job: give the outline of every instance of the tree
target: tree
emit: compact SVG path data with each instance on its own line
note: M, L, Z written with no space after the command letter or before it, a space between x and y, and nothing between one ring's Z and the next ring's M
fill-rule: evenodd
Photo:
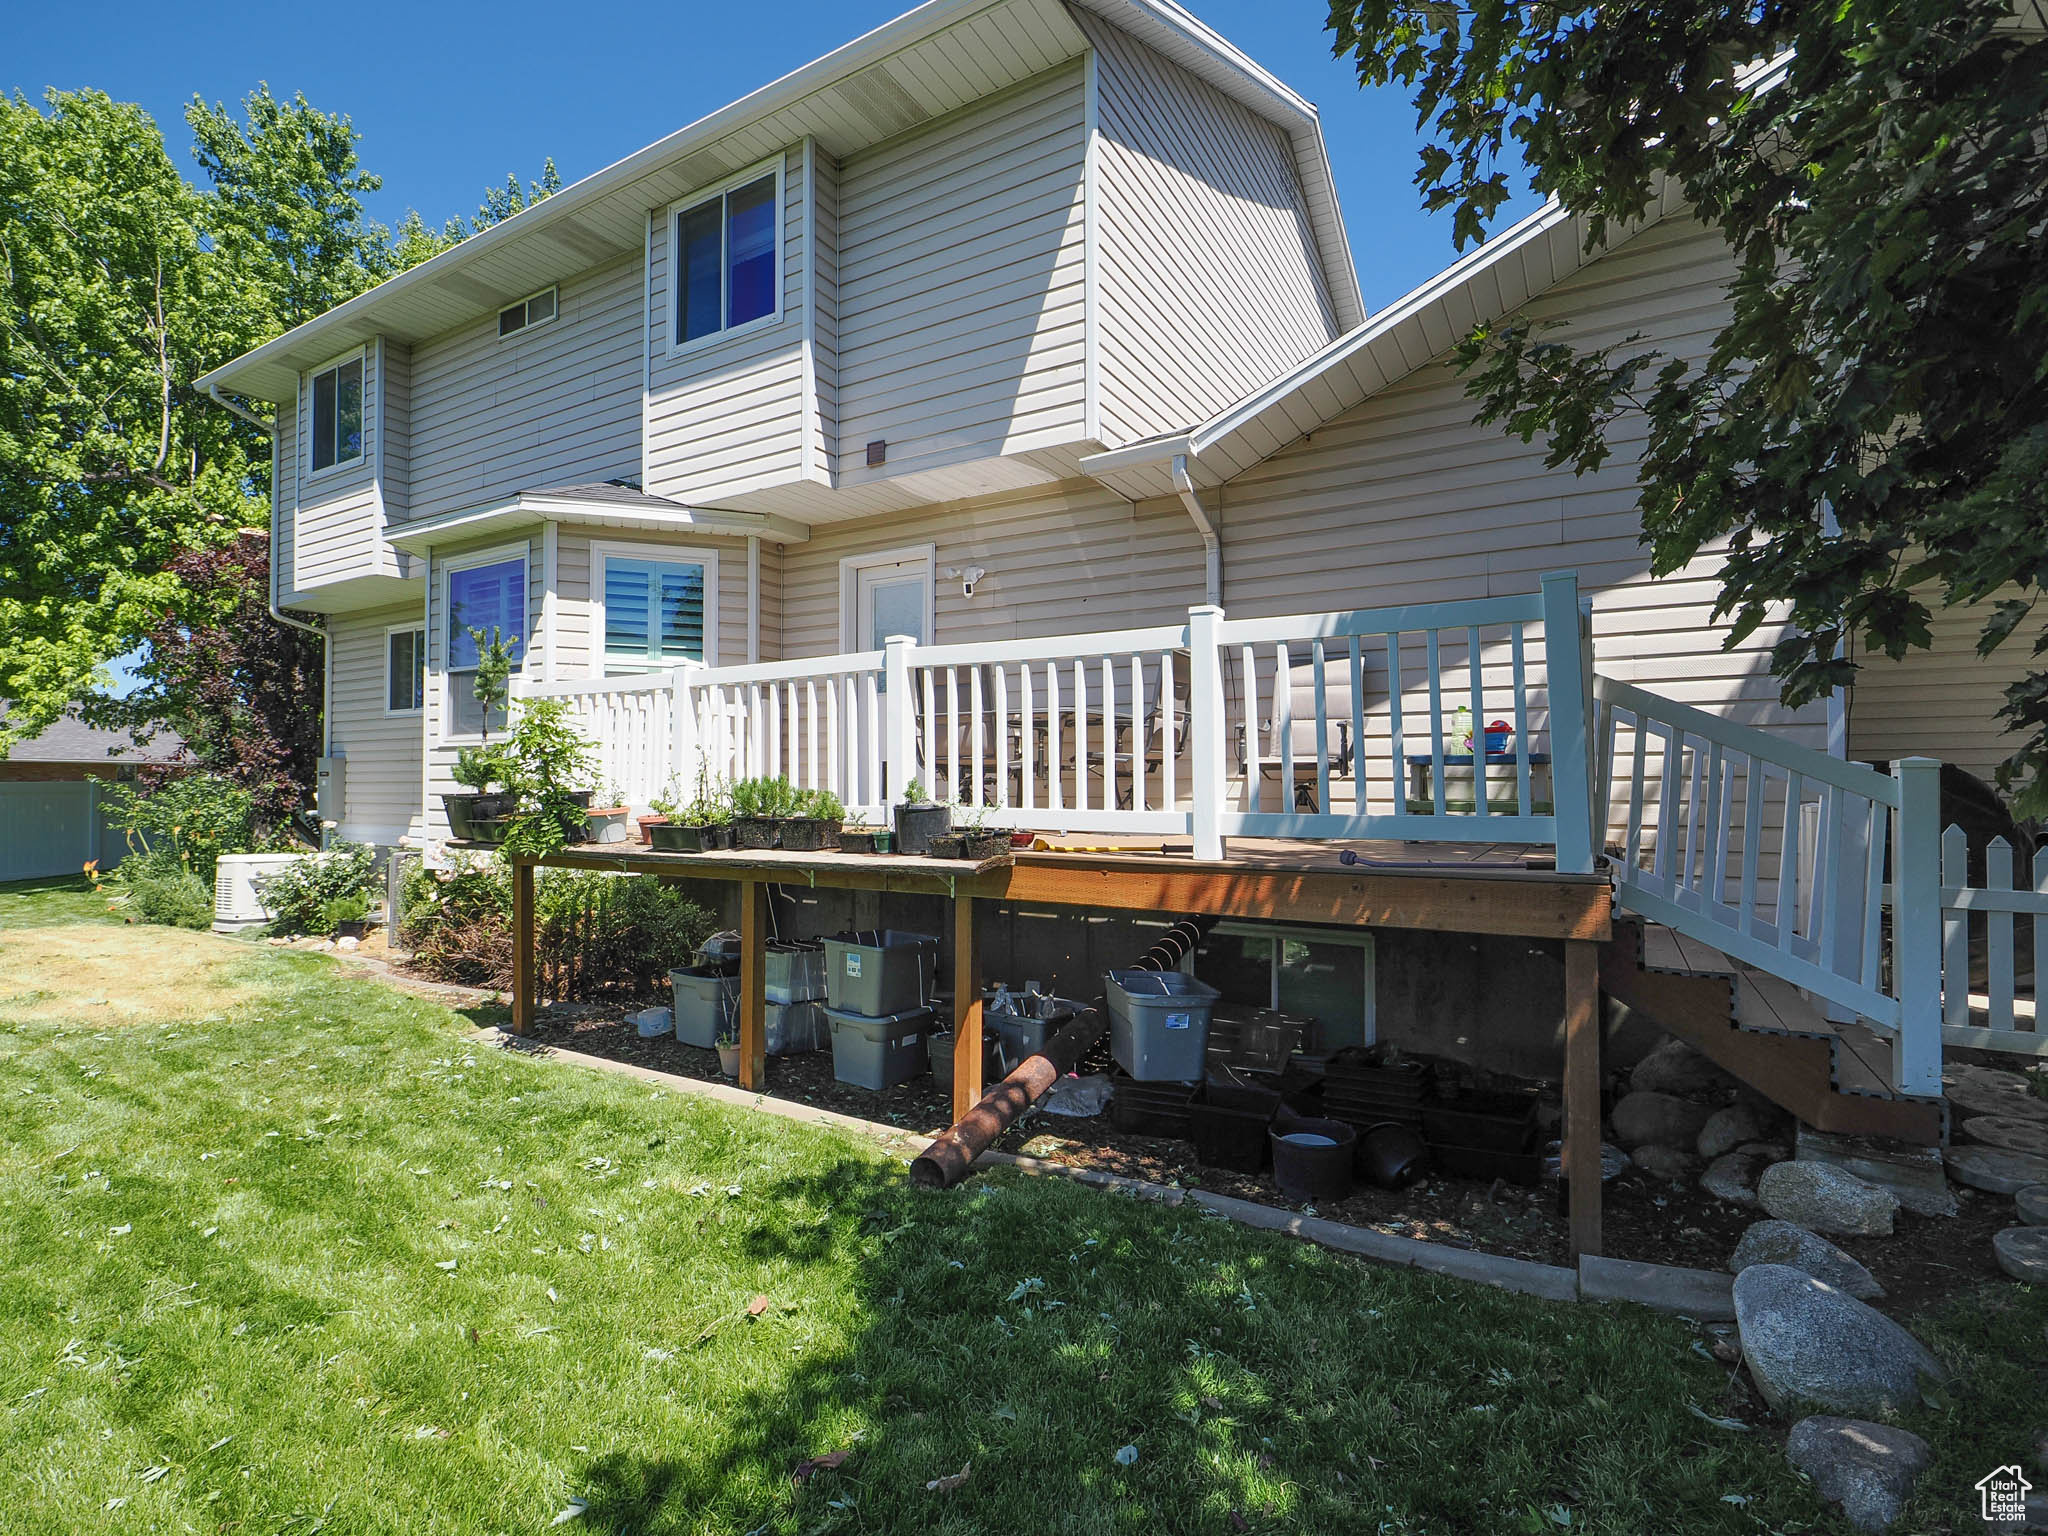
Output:
M145 731L157 723L174 728L200 761L248 793L256 816L267 827L288 822L307 802L315 777L322 736L320 710L323 658L318 638L277 623L268 615L270 535L246 529L236 540L178 554L166 568L177 589L144 637L138 689L124 700L103 703L102 711Z
M1726 240L1735 264L1730 315L1704 360L1676 359L1634 338L1612 347L1576 350L1517 316L1474 332L1458 352L1483 420L1548 443L1548 462L1584 473L1605 461L1616 426L1632 414L1647 425L1638 503L1654 572L1667 575L1719 540L1728 541L1717 612L1741 640L1784 603L1793 625L1771 662L1785 701L1795 705L1851 681L1845 640L1896 659L1930 643L1931 604L1992 603L1978 650L2025 643L2036 663L1999 712L2019 743L1999 773L2022 816L2048 813L2048 634L2036 612L2048 561L2048 57L2038 0L2026 0L2023 26L2005 0L1638 0L1587 8L1491 1L1333 0L1329 26L1365 84L1410 83L1427 143L1416 180L1428 209L1452 209L1457 244L1477 238L1511 189L1502 157L1517 151L1535 188L1588 219L1594 243L1643 213L1668 179Z

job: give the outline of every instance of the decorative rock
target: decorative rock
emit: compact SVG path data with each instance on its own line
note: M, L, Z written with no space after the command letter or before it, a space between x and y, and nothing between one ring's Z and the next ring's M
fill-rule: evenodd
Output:
M335 941L335 947L339 950L345 952L354 951L360 947L360 940L353 936L342 936Z
M1823 1233L1856 1235L1890 1235L1900 1202L1891 1191L1866 1182L1829 1164L1793 1161L1766 1168L1757 1185L1759 1203L1774 1217Z
M2020 1073L1964 1066L1951 1068L1944 1072L1944 1093L1950 1104L1968 1116L1987 1116L2021 1118L2038 1123L2048 1123L2048 1101L2033 1096L2028 1078Z
M1642 1059L1632 1071L1629 1081L1631 1089L1638 1092L1688 1093L1723 1089L1734 1083L1734 1079L1692 1046L1678 1039L1667 1039Z
M1883 1288L1873 1275L1849 1254L1817 1234L1790 1222L1774 1219L1756 1222L1744 1234L1727 1264L1734 1273L1757 1264L1778 1264L1792 1267L1821 1280L1852 1297L1866 1301L1883 1296Z
M1696 1149L1700 1157L1711 1160L1736 1149L1743 1144L1759 1142L1765 1132L1754 1109L1746 1103L1739 1103L1714 1111L1703 1126L1697 1139Z
M1908 1410L1921 1398L1920 1377L1942 1378L1945 1373L1936 1358L1904 1329L1865 1304L1799 1270L1785 1265L1755 1264L1739 1272L1734 1283L1735 1310L1747 1367L1765 1399L1779 1411L1807 1401L1822 1409L1855 1416L1885 1418Z
M1685 1152L1666 1146L1648 1145L1637 1148L1631 1155L1633 1162L1653 1177L1673 1181L1683 1181L1697 1165L1697 1159Z
M1612 1117L1616 1138L1632 1154L1637 1147L1653 1144L1663 1147L1692 1146L1711 1113L1710 1108L1654 1091L1633 1091L1615 1104Z
M2048 1124L2011 1116L1982 1116L1962 1122L1957 1133L1964 1141L2040 1157L2048 1157Z
M1737 1151L1715 1159L1698 1181L1702 1189L1720 1199L1740 1206L1753 1207L1759 1203L1755 1186L1760 1164L1759 1158Z
M1802 1125L1796 1130L1796 1155L1799 1161L1830 1164L1866 1182L1890 1189L1904 1208L1922 1216L1954 1217L1959 1209L1953 1189L1946 1176L1939 1148L1913 1146L1871 1138L1821 1132Z
M1788 1435L1787 1456L1794 1467L1811 1480L1823 1498L1840 1506L1850 1523L1863 1532L1883 1532L1891 1526L1932 1457L1928 1443L1907 1431L1864 1421L1828 1416L1812 1416L1797 1423Z
M1993 1238L1994 1254L2001 1269L2012 1278L2032 1284L2048 1283L2048 1227L2034 1226L2015 1226L1996 1233Z
M1947 1147L1943 1156L1949 1177L1959 1183L1994 1194L2012 1195L2029 1185L2048 1184L2048 1158L1981 1145Z
M2048 1184L2028 1185L2016 1192L2015 1199L2020 1221L2027 1225L2048 1227Z
M1792 1149L1783 1143L1766 1141L1746 1142L1735 1149L1738 1154L1757 1158L1767 1165L1790 1160L1793 1155Z

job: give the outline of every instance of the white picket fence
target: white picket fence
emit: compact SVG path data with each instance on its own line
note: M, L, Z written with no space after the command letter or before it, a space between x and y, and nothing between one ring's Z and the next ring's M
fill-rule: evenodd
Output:
M2038 1008L2040 980L2048 971L2048 847L2037 851L2027 872L2013 847L2002 836L1987 843L1982 883L1972 883L1965 832L1952 824L1942 835L1941 921L1944 986L1944 1039L1951 1044L2048 1056L2048 1035L2043 1035ZM1982 965L1977 964L1980 933Z

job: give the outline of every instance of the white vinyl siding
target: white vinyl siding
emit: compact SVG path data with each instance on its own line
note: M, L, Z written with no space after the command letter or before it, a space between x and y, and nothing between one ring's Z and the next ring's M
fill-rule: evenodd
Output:
M1858 670L1851 695L1849 715L1849 756L1858 760L1884 762L1911 755L1935 756L1995 784L1996 767L2016 748L2019 738L2007 733L1997 715L2007 687L2028 673L2035 624L2025 625L1987 658L1977 656L1976 642L1990 605L1948 609L1938 607L1938 592L1919 593L1933 610L1931 650L1912 650L1899 662L1857 649Z
M331 616L328 629L332 658L330 731L333 751L347 757L343 814L335 835L351 840L389 845L405 835L418 836L425 830L421 800L422 714L392 714L385 711L387 632L391 627L421 623L421 603L416 602Z
M1250 394L1333 339L1336 327L1289 141L1284 131L1115 28L1079 11L1076 17L1097 49L1096 195L1099 403L1102 440L1111 446L1187 426Z
M639 530L620 530L615 536L564 527L558 533L555 632L548 645L557 679L602 675L604 668L599 637L595 633L593 582L600 579L591 546L632 544L634 555L659 559L665 549L708 552L716 556L716 657L719 665L740 665L746 658L748 607L746 542L742 539L716 539L694 534L686 540L671 540ZM768 550L764 550L764 570L768 564ZM764 640L771 634L764 621Z
M295 431L287 464L297 495L290 585L298 591L309 591L358 576L385 574L387 550L383 543L383 518L375 472L383 394L375 346L358 353L363 363L363 452L358 458L313 475L306 433ZM302 377L295 420L300 425L311 421L312 372Z
M836 463L841 483L851 485L1079 440L1084 426L1085 285L1083 252L1084 70L1077 62L844 161L839 168L837 311L839 424ZM888 442L886 467L868 469L865 446L873 439Z
M411 349L410 517L420 519L545 487L637 476L639 469L642 265L636 255L560 285L559 318L529 334L500 343L495 311L455 332Z
M711 500L796 481L803 473L804 355L797 295L802 293L806 257L803 155L800 145L783 156L781 228L781 294L776 318L672 347L676 306L672 283L676 208L656 214L647 275L648 364L646 490L683 500Z
M410 499L411 423L411 349L404 344L386 340L379 344L378 356L383 409L378 423L383 433L379 459L385 523L387 527L406 520Z

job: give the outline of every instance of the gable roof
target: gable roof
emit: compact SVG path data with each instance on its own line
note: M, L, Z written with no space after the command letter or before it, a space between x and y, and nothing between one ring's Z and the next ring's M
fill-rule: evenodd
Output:
M1685 206L1674 184L1665 185L1645 219L1611 231L1604 243L1588 249L1589 223L1552 202L1494 237L1265 386L1203 422L1081 459L1082 470L1132 500L1173 496L1173 461L1184 457L1190 478L1200 487L1219 486L1399 380L1445 356L1477 324L1504 316Z
M930 0L920 6L255 349L201 376L195 384L272 402L294 397L299 372L380 334L404 342L423 341L584 271L643 250L647 214L809 137L835 157L854 153L1083 54L1088 42L1061 0ZM1075 0L1289 132L1322 265L1340 325L1356 325L1365 315L1316 109L1171 0Z
M68 713L34 736L15 743L4 758L11 763L73 763L89 765L135 765L174 762L182 752L185 744L176 733L165 729L154 735L147 744L138 744L132 731L104 729L88 725ZM8 713L6 701L0 699L0 722Z

